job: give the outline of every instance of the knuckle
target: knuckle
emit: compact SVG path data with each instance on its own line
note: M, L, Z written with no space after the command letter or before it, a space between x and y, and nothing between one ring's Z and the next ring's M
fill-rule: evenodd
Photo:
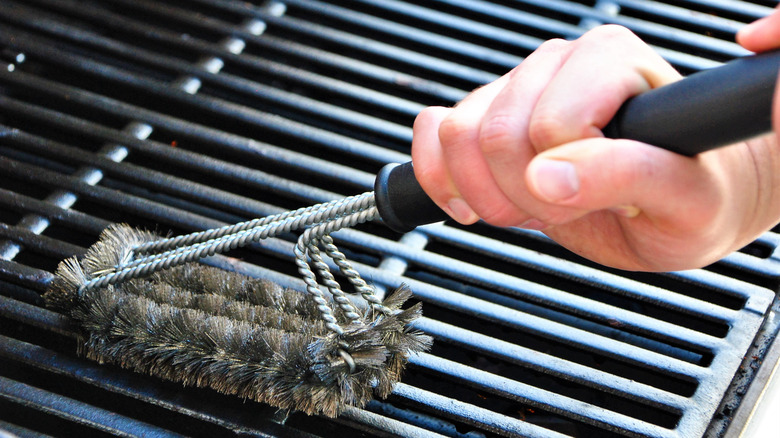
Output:
M614 24L608 24L606 25L599 26L585 33L579 40L581 42L590 44L591 43L603 44L606 40L611 43L620 42L633 43L640 41L639 37L626 27Z
M426 107L418 113L416 117L413 125L414 129L419 129L431 125L437 118L438 113L444 108L438 107Z
M572 42L559 38L555 38L546 41L541 44L529 55L527 59L536 58L559 57L563 57L570 50ZM509 71L509 79L512 80L526 70L527 63L523 62Z
M483 124L480 130L479 137L479 143L482 154L488 157L500 155L512 149L518 141L516 134L517 128L517 118L507 115L492 117Z
M536 51L543 51L541 52L551 51L556 52L567 47L571 43L561 38L552 38L544 42L538 47Z
M554 38L544 42L538 46L534 52L533 56L543 55L547 55L559 53L567 51L571 43L572 42L559 38Z
M453 144L458 144L472 137L473 126L474 124L469 118L458 116L455 112L444 119L439 126L438 135L443 148Z
M531 143L537 151L542 151L560 144L559 138L565 127L559 112L549 108L547 109L538 109L533 113L529 122L528 132L528 136Z
M530 216L524 213L512 204L505 202L496 202L485 206L478 212L479 216L487 223L498 227L504 227L515 226L528 220Z

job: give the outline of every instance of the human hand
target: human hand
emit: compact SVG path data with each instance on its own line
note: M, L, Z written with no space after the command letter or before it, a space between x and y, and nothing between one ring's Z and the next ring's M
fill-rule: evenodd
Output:
M780 163L774 140L763 138L688 158L635 141L604 139L601 130L628 97L679 79L675 70L630 32L617 26L602 26L572 42L548 41L509 74L475 91L453 109L436 107L422 111L415 123L412 155L417 179L436 204L461 223L472 223L481 217L490 224L540 229L570 250L605 265L632 270L674 270L704 266L741 247L780 219L780 196L777 192Z

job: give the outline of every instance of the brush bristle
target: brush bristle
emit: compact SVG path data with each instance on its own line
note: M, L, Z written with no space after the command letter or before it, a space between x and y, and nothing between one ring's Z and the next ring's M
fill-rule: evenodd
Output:
M67 259L59 265L56 279L44 297L49 305L70 315L81 328L81 353L96 361L117 364L125 368L193 386L205 387L270 404L282 409L336 417L346 406L362 406L374 396L386 397L399 379L410 353L427 350L432 338L412 328L411 323L422 314L420 304L388 316L374 311L364 319L365 324L346 325L344 334L338 337L321 323L315 303L301 292L285 289L274 283L195 263L184 265L107 287L78 291L93 275L124 261L133 245L155 239L154 234L137 231L125 226L112 226L103 233L100 241L89 250L83 260ZM411 295L411 291L403 285L387 298L383 304L397 311ZM353 374L338 352L345 345L357 366Z

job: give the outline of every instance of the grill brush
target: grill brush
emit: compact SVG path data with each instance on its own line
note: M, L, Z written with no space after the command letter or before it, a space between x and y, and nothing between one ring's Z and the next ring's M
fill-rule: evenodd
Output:
M335 417L348 406L363 406L375 394L385 398L400 377L410 354L428 349L432 339L411 326L421 314L421 303L401 310L412 291L402 285L382 301L351 266L329 235L329 231L375 218L377 213L363 210L369 198L362 195L217 229L165 239L120 223L108 227L80 261L73 257L60 263L45 298L48 305L69 315L79 325L80 351L89 358L193 386L205 387L266 403L282 409ZM262 280L200 264L195 260L311 224L295 246L296 264L306 284L308 295ZM341 288L322 257L320 246L366 302L365 310L359 309ZM320 290L317 273L328 292Z
M282 409L335 416L348 406L363 406L374 394L385 397L399 379L410 354L428 349L432 338L414 329L412 322L422 314L420 304L400 310L412 293L404 285L381 301L333 243L330 233L378 218L395 231L404 232L420 225L446 219L446 215L427 197L415 179L412 163L388 165L378 174L373 192L208 231L165 239L121 224L109 227L81 260L73 258L61 262L46 298L49 305L70 315L80 326L83 355L188 385L206 387L271 404ZM770 131L772 100L780 62L780 51L740 59L628 100L604 131L608 137L636 139L689 156ZM295 260L309 294L284 289L275 284L196 263L199 259L297 229L304 229L295 248ZM322 250L367 304L362 311L340 287L323 257Z

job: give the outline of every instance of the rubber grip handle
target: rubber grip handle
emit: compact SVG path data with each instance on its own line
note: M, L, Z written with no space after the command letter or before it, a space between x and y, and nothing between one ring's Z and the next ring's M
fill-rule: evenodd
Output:
M734 143L768 132L772 129L772 104L780 63L780 51L772 51L758 55L739 58L719 67L699 72L677 82L644 93L625 102L613 119L602 131L608 138L623 138L636 140L689 156Z
M780 65L780 50L736 59L719 67L696 73L680 81L648 91L626 101L613 118L602 131L608 138L622 138L636 140L689 156L764 134L772 130L772 103ZM378 210L385 224L396 232L407 232L420 225L441 221L449 217L424 192L415 178L412 162L402 164L389 164L382 169L376 179L374 188Z

